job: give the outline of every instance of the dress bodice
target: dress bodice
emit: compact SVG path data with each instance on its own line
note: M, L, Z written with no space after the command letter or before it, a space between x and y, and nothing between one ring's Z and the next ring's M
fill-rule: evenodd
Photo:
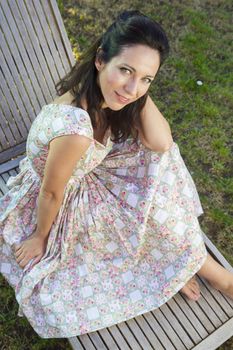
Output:
M91 143L86 152L77 163L71 178L77 177L80 178L91 171L99 164L100 164L112 147L111 134L110 129L107 129L103 139L103 144L94 139L94 132L89 114L83 109L69 105L55 104L49 104L44 106L32 124L27 141L27 156L30 161L33 168L38 175L42 177L49 149L49 144L51 140L57 137L66 135L77 134L85 136L91 139Z

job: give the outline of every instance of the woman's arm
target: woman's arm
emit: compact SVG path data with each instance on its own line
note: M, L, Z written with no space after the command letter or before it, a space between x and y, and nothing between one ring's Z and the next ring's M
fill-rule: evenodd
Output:
M168 123L156 106L149 95L146 102L141 114L141 119L142 129L138 130L139 132L139 137L141 141L145 146L154 151L160 152L164 152L168 150L172 146L173 140L170 127Z
M15 247L15 254L17 258L17 261L21 267L25 267L32 258L35 258L33 265L37 263L40 260L44 253L46 248L48 235L52 225L57 215L62 203L65 187L78 161L86 151L89 146L91 141L86 136L73 135L57 137L50 142L50 147L45 167L43 179L38 199L37 220L37 227L35 232L26 240Z
M50 148L45 167L44 176L39 196L37 219L37 233L44 237L48 236L49 231L61 205L63 198L64 190L67 183L70 178L75 167L78 161L86 151L89 146L91 141L87 137L76 135L65 136L59 137L51 141Z

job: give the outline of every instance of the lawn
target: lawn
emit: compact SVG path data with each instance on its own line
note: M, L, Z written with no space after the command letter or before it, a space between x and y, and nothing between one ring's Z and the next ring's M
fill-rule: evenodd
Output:
M171 51L170 56L162 68L151 88L151 96L169 122L172 130L174 140L179 144L180 151L191 174L196 184L205 213L200 218L200 223L203 230L233 266L233 163L232 159L233 149L233 118L232 113L233 105L232 84L233 77L230 73L233 65L232 46L232 0L226 0L181 0L161 1L157 0L149 1L133 0L121 1L85 0L81 1L59 0L59 5L68 35L72 44L73 51L77 59L93 40L99 36L121 10L128 9L137 9L160 22L166 31L170 40ZM0 326L0 349L5 350L48 350L71 349L66 340L44 340L39 338L25 319L17 317L17 306L14 300L14 293L1 277ZM233 350L233 338L218 349L224 350Z

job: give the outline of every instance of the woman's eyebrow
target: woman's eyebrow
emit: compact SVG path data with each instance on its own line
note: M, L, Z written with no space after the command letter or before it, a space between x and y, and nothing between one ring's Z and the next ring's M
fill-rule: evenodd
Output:
M122 65L126 66L133 70L135 73L136 71L137 70L133 67L125 63L122 63ZM154 79L156 77L151 75L146 75L146 77L150 77Z

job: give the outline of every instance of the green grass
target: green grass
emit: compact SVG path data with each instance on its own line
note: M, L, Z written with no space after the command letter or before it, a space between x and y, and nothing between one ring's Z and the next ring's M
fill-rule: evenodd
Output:
M174 139L178 144L184 160L194 179L203 205L204 213L200 219L200 223L203 230L228 260L233 264L233 200L233 168L232 159L233 147L232 138L233 120L232 111L233 107L232 84L233 76L229 74L233 66L231 21L232 5L232 0L193 1L189 0L157 1L146 1L136 0L120 1L88 0L82 1L60 0L58 1L65 25L75 54L77 58L89 45L112 21L119 12L125 9L138 9L142 12L149 15L162 24L169 36L171 48L170 57L162 68L151 90L151 94L155 102L170 123ZM1 278L0 329L1 349L11 350L70 349L68 342L64 340L42 340L35 333L26 320L17 317L17 308L12 291ZM233 338L218 349L224 350L233 349ZM198 80L202 81L204 85L197 85Z

